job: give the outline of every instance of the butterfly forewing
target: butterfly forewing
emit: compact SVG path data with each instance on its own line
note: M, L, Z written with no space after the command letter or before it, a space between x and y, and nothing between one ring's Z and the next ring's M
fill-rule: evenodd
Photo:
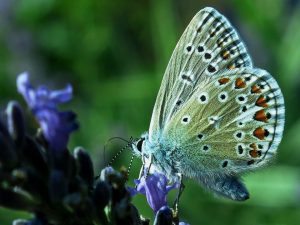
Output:
M228 20L213 8L205 8L196 14L184 32L173 53L165 73L158 95L152 116L149 133L150 139L154 139L163 129L165 125L172 117L177 110L184 105L186 101L193 93L197 89L198 85L206 80L212 79L215 75L225 71L243 67L252 67L252 62L243 43L235 30L231 25Z

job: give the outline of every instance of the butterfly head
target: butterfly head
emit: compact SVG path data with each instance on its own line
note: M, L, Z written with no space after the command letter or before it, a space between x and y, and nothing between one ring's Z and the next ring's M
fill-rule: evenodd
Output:
M140 138L136 141L132 143L132 147L134 154L135 154L139 156L143 155L142 154L143 146L143 144L145 140L146 139L142 137Z
M155 146L150 142L148 133L144 133L140 138L132 142L132 146L133 154L137 156L138 157L142 158L143 163L148 162L145 164L152 163L153 163L153 156L158 149L159 151L159 147L157 146Z

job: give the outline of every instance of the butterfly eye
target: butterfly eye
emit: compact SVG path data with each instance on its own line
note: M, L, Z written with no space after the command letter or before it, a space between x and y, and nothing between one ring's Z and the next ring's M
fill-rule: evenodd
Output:
M142 138L138 140L136 145L137 149L137 150L141 152L142 150L142 146L145 139L146 138Z

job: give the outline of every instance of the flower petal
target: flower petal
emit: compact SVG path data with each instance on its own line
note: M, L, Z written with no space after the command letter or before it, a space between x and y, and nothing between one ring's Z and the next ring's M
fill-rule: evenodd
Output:
M79 128L76 120L76 114L70 111L59 112L57 108L58 104L68 102L72 97L72 87L70 84L65 87L67 88L60 90L51 90L44 86L40 86L35 89L29 82L29 77L28 73L23 73L18 76L17 81L17 86L18 90L23 96L31 110L34 115L39 122L42 129L43 133L51 148L55 150L64 150L68 142L69 137L70 133Z
M156 212L162 207L167 205L167 196L168 192L172 189L177 188L176 184L168 186L168 181L165 175L160 173L154 172L156 173L151 174L148 176L144 176L139 180L135 180L136 185L137 183L136 192L146 195L147 201L150 207Z
M59 103L64 103L70 101L72 99L72 95L73 89L71 85L69 83L65 88L65 89L60 90L52 91L49 96L50 99L58 104Z
M29 76L27 72L24 72L20 74L17 78L17 86L18 92L22 94L25 93L30 85L29 80Z

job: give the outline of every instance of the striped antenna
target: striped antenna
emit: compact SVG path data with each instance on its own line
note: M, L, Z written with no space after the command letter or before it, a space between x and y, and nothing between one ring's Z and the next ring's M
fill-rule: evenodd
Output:
M105 146L109 143L110 142L113 140L118 139L119 139L127 143L127 145L125 146L116 153L108 164L108 166L111 166L112 164L125 149L129 148L132 144L132 138L130 138L130 141L127 140L120 137L112 137L114 138L110 138L107 142ZM105 151L105 147L104 148L104 153Z

